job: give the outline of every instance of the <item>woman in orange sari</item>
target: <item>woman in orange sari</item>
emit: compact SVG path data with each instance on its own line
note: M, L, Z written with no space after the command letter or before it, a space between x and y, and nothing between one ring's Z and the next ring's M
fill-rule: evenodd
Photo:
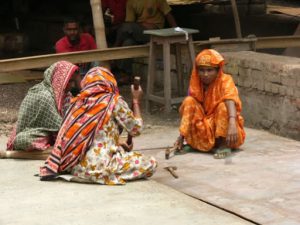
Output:
M245 139L245 133L243 127L244 120L240 114L242 109L242 105L238 93L238 91L231 76L227 74L223 73L224 58L216 51L212 49L205 49L197 55L191 76L189 90L189 96L185 98L180 108L180 113L182 117L180 127L180 136L176 143L177 147L181 149L184 141L192 148L200 151L207 152L211 151L215 147L219 147L219 149L233 148L237 148L242 145Z
M106 69L101 67L95 67L86 74L81 83L82 91L72 100L73 102L67 112L53 149L44 166L40 171L41 180L50 180L60 176L68 172L70 180L78 182L88 182L113 185L118 184L124 184L128 181L152 176L157 166L156 160L152 157L145 156L138 152L130 151L132 147L126 146L126 151L119 146L124 144L119 143L119 128L121 127L127 131L131 136L135 136L139 135L142 129L142 120L139 106L139 102L142 92L141 87L137 90L132 88L133 113L119 93L116 81L112 73Z

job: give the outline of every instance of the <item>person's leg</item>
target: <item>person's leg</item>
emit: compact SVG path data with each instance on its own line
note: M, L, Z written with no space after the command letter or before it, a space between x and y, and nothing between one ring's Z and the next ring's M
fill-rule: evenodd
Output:
M211 150L214 145L215 140L211 126L210 122L206 118L204 111L201 104L194 98L188 95L183 102L180 108L181 120L180 128L179 129L180 133L185 139L188 145L189 145L194 149L201 151L205 151L206 152Z
M135 25L135 23L124 23L117 29L116 34L116 40L114 44L115 48L116 47L124 46L123 42L128 39L132 39L133 29Z
M237 143L229 146L226 142L228 127L229 120L228 119L228 113L227 108L224 102L221 102L216 108L213 119L214 121L214 125L216 141L215 148L215 153L214 157L217 158L224 158L230 155L231 153L231 149L236 148L243 142L242 137L242 132L237 119L237 123L238 139Z
M132 37L137 44L144 44L149 42L150 40L150 35L144 34L144 30L145 30L142 26L136 23L132 25Z

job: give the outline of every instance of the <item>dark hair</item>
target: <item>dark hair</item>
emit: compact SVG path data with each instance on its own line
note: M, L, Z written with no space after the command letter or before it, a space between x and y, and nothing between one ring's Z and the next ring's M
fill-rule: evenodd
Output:
M64 21L64 26L69 23L77 23L80 27L80 25L79 21L75 18L71 17L67 17L69 18L65 18Z

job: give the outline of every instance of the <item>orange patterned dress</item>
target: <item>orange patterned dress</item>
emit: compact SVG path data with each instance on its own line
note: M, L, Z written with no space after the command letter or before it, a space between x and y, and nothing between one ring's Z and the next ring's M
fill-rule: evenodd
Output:
M179 131L189 145L195 149L207 152L211 150L215 145L216 139L220 137L226 137L228 128L228 112L225 104L225 100L231 100L235 102L237 114L236 122L238 134L238 141L230 148L237 148L244 143L245 137L245 133L243 127L244 121L241 115L242 105L238 93L238 91L231 76L227 74L224 74L222 68L224 64L224 59L219 53L211 49L206 49L199 53L196 58L191 76L189 90L189 95L183 102L180 108L180 113L182 117ZM199 76L197 68L200 65L218 67L220 68L217 77L209 86L206 90L204 88Z

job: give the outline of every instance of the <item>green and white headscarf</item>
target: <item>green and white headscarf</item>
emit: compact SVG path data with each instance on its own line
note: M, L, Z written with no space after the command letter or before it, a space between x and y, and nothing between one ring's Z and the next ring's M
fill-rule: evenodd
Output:
M30 88L21 105L19 111L15 134L10 138L12 144L8 143L8 149L21 150L43 150L52 145L59 130L62 122L64 103L66 96L65 90L70 79L78 67L69 62L64 61L60 61L50 66L44 73L44 80L40 83Z

